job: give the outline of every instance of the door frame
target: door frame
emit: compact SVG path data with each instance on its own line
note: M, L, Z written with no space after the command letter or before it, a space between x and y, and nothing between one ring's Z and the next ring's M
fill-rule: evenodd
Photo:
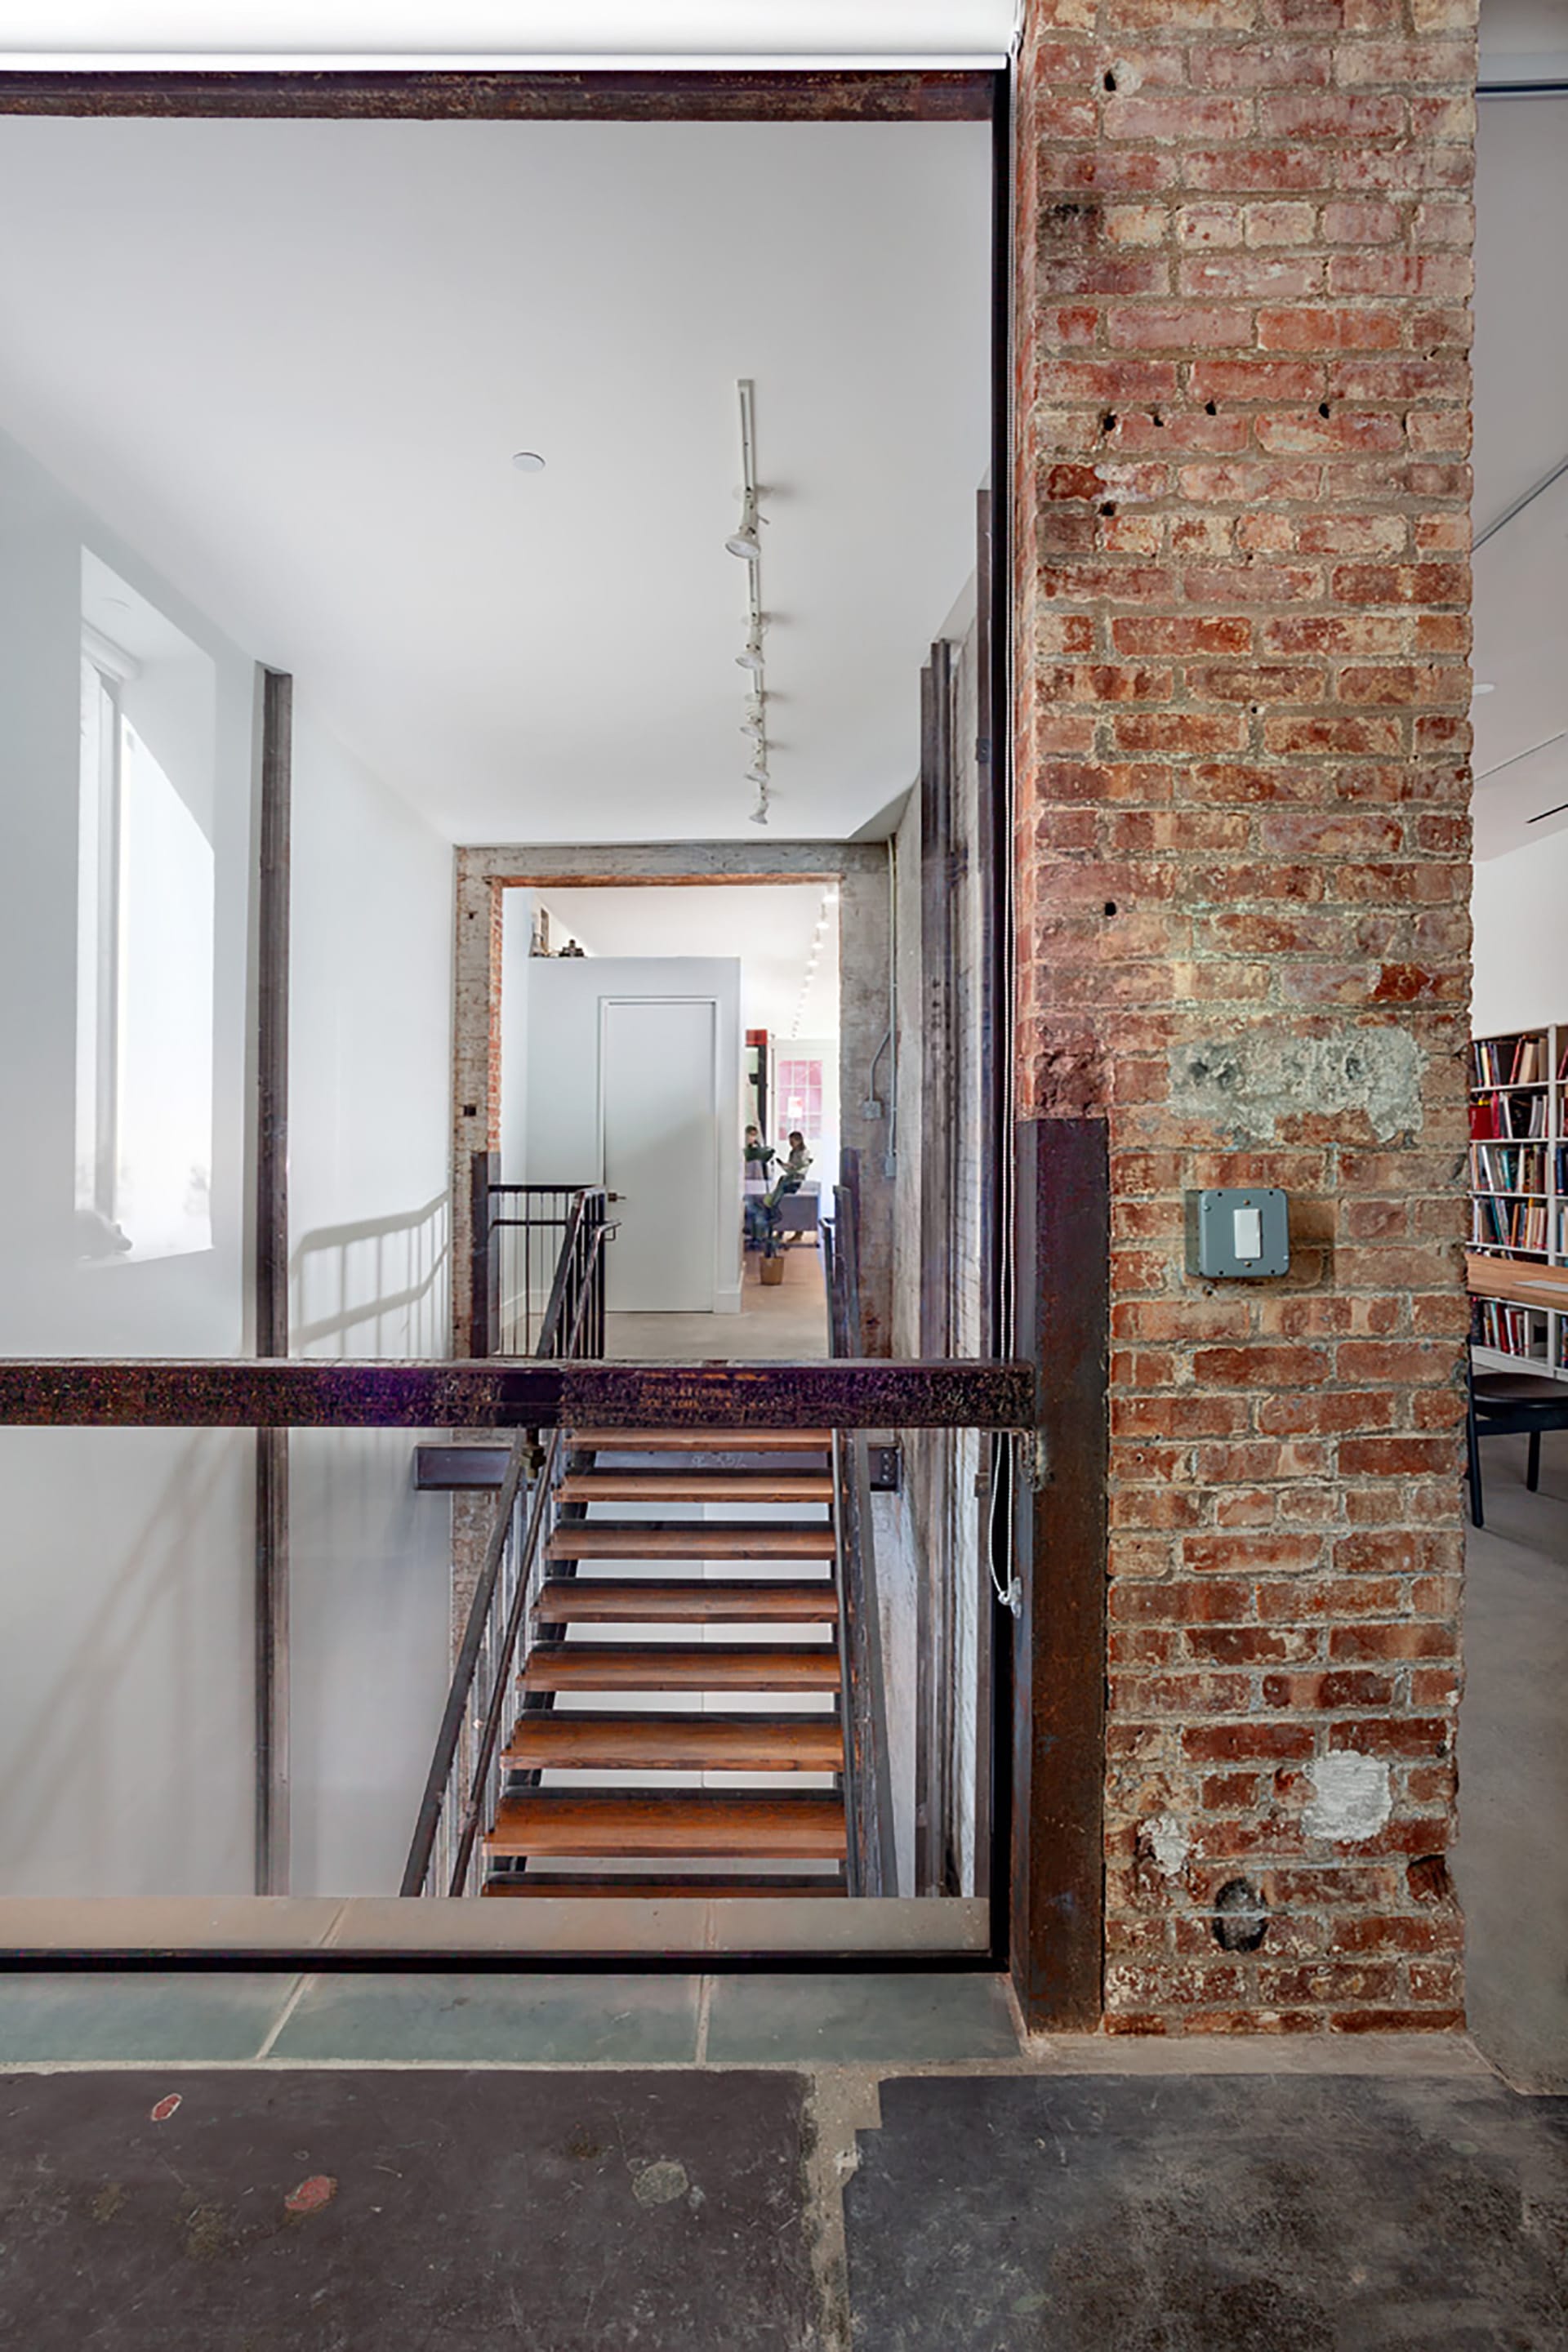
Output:
M1075 1297L1049 1240L1073 1216L1074 1260L1100 1249L1109 1207L1103 1127L1088 1120L1018 1122L1011 1097L1011 1039L995 1055L988 1108L1000 1183L989 1260L994 1302L991 1347L1002 1358L1019 1342L1037 1367L1034 1457L1022 1465L1029 1507L1017 1509L993 1570L1022 1584L1021 1616L996 1612L993 1949L973 1966L1011 1966L1027 2023L1037 2030L1094 2022L1103 1964L1104 1441L1108 1334L1098 1280ZM0 115L235 119L367 119L647 121L989 121L994 151L991 561L979 583L988 624L1013 614L1008 502L1033 488L1015 474L1011 386L1014 170L1011 76L1007 69L726 71L179 71L151 69L0 74ZM1010 1020L1012 999L1011 625L990 625L988 734L996 857L991 877L993 1009ZM57 1411L97 1420L133 1417L150 1367L8 1367L44 1384ZM1013 1486L1018 1449L1010 1436L993 1440L993 1477ZM239 1419L236 1368L213 1367L228 1421ZM1082 1444L1058 1445L1059 1414ZM263 959L261 988L287 983ZM0 1421L31 1417L7 1406L0 1380ZM215 1956L202 1952L185 1964L211 1968ZM1058 1743L1071 1742L1065 1778Z

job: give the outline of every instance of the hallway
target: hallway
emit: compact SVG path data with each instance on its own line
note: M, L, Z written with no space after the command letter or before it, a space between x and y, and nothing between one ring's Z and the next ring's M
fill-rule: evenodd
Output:
M746 1254L739 1315L610 1313L606 1318L605 1355L618 1360L678 1361L711 1360L804 1360L826 1358L829 1351L823 1264L819 1250L799 1244L783 1252L784 1280L774 1286L762 1283L756 1253Z

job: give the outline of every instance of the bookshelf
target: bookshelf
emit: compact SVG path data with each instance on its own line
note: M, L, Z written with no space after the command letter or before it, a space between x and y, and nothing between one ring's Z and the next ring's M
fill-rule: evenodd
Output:
M1472 1333L1478 1369L1530 1370L1568 1382L1568 1025L1567 1022L1475 1040L1470 1048L1469 1087Z

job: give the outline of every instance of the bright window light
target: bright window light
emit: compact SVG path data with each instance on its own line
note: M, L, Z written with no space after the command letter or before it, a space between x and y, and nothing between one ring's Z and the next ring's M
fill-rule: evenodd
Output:
M215 859L208 827L213 782L215 683L212 661L92 557L84 560L79 907L76 1203L79 1258L163 1257L212 1246ZM107 633L103 620L118 621L126 644Z

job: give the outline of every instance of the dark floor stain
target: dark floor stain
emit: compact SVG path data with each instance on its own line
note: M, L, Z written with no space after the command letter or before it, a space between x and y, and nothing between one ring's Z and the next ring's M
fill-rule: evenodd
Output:
M846 2211L856 2352L1564 2352L1568 2345L1568 2147L1562 2102L1526 2101L1484 2081L1202 2077L904 2080L883 2084L881 2131L860 2136L860 2168L847 2186Z
M802 2195L803 2079L779 2071L759 2074L219 2070L185 2076L178 2115L153 2122L156 2080L129 2072L0 2079L0 2344L25 2352L819 2352L821 2340Z

